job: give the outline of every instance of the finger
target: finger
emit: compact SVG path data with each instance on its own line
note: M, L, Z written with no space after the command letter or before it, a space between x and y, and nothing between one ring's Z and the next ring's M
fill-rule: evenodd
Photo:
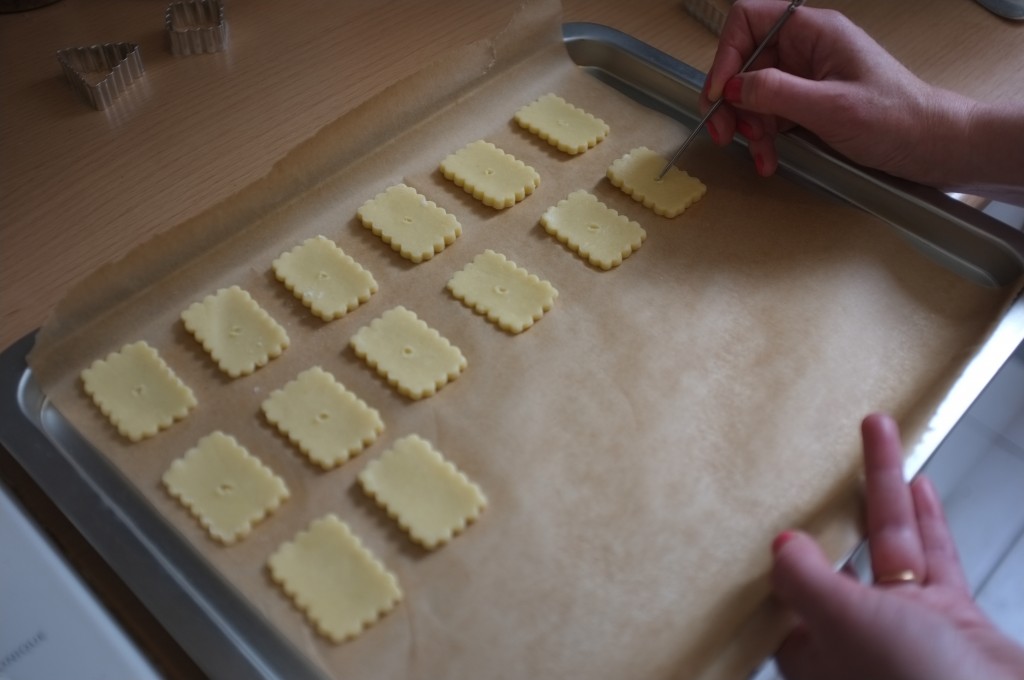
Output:
M818 659L819 653L814 646L812 640L805 627L800 625L789 634L777 651L775 657L777 666L784 677L788 680L814 680L820 677L819 671L821 666L820 660Z
M766 68L734 76L723 87L723 94L727 102L744 111L779 117L811 129L821 126L823 120L835 119L847 105L850 96L844 90L845 84L841 82L825 81L807 79L776 68Z
M718 48L708 75L709 82L708 95L712 102L721 97L724 83L738 72L762 39L786 9L786 5L780 2L746 2L740 1L732 7L721 30ZM770 50L769 57L762 54L751 68L762 68L767 64L774 63L774 50Z
M778 164L778 157L776 148L774 142L774 137L765 137L761 139L749 141L748 148L754 161L755 167L758 174L763 177L771 176L777 170Z
M958 590L966 594L970 594L968 583L958 556L955 544L937 494L930 480L924 477L920 477L911 484L911 488L922 544L927 565L928 582Z
M762 139L765 135L765 125L763 117L756 115L737 111L736 116L736 131L750 141L756 141Z
M726 81L738 72L745 60L744 54L751 54L756 44L752 36L746 13L746 4L738 3L730 10L722 29L717 50L707 76L707 96L710 101L715 101L722 97L722 90Z
M926 566L913 500L909 487L904 480L902 446L897 425L889 416L874 413L863 420L862 426L865 466L865 483L868 535L872 567L876 580L883 580L906 570L912 570L919 580L927 579Z
M861 585L837 573L817 544L811 537L801 532L794 531L781 534L773 545L774 558L771 576L775 594L812 630L834 628L842 619L845 613L855 607L860 596Z
M716 145L721 146L725 146L731 142L736 130L736 121L735 110L728 106L721 106L709 120L706 125L709 133Z

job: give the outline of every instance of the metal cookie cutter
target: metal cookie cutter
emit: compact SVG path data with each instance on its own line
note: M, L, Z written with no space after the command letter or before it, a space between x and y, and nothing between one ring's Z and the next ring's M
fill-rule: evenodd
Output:
M165 13L165 27L169 36L172 53L177 56L218 52L225 48L227 37L227 28L225 20L223 3L219 0L183 0L169 4Z
M723 26L731 4L735 0L684 0L683 6L686 11L716 35L720 35Z
M64 49L57 52L57 58L71 86L97 110L104 110L136 80L142 76L144 71L138 43L107 43L85 47L77 47ZM92 84L86 77L86 73L105 73L101 80Z

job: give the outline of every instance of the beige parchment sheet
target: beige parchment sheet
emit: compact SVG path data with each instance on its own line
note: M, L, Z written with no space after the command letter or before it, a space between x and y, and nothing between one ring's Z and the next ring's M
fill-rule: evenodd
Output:
M780 178L758 179L749 161L697 141L684 166L710 187L705 197L676 220L661 219L611 186L603 175L611 161L641 144L667 155L686 133L678 124L646 109L574 67L561 45L557 5L533 2L504 36L463 49L329 126L286 158L265 180L97 273L66 301L40 335L30 363L56 405L200 552L297 646L338 678L743 678L778 642L786 623L768 597L769 542L778 531L798 525L817 532L837 558L858 540L859 419L872 410L891 410L913 431L983 339L1014 291L979 288L933 263L904 242L889 225ZM397 576L406 595L398 608L354 641L335 646L322 640L267 576L265 562L278 545L327 511L338 513ZM355 477L366 463L410 432L426 437L482 487L491 502L477 523L436 553L419 550L357 487ZM173 460L215 428L232 434L286 480L293 497L237 546L222 548L160 487L160 477ZM323 472L311 465L260 416L261 401L310 365L321 365L381 413L387 428L378 443L336 470ZM140 338L152 344L196 394L200 405L186 420L137 445L122 440L82 392L78 373L94 359ZM469 369L434 396L415 403L398 395L346 346L352 333L397 303L413 310L464 351ZM177 315L190 303L232 283L242 286L289 332L292 346L250 377L228 380L184 329ZM330 324L317 319L272 276L271 261L282 252L317 233L328 236L374 274L381 288L366 305ZM444 287L449 277L486 248L494 248L560 290L554 308L527 333L509 336L452 298ZM403 180L459 217L465 233L442 253L424 264L411 265L359 224L355 214L362 201ZM640 249L612 272L593 269L543 231L537 221L544 210L580 187L643 225L649 237ZM540 189L511 209L495 212L442 178L435 167L446 154L483 137L539 170ZM513 124L515 109L552 91L610 123L610 137L581 156L568 157Z

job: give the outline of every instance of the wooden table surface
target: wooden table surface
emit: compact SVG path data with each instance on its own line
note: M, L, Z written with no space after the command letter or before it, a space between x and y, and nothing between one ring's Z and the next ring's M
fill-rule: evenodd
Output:
M331 121L451 47L494 34L507 22L517 4L468 0L307 0L295 3L254 0L228 3L229 47L224 53L184 57L172 57L162 28L166 0L64 0L38 10L0 16L0 252L0 350L41 325L64 293L97 267L125 256L136 244L207 209L266 173L287 151ZM1024 25L998 19L970 0L905 0L899 3L825 0L811 4L842 10L927 81L982 99L1020 98L1024 88ZM563 20L601 22L624 31L704 71L710 65L717 39L687 14L678 0L563 0ZM164 668L176 675L195 671L164 635L7 455L2 455L0 477L15 490L106 598L124 617ZM64 79L54 54L61 48L124 41L139 42L146 73L111 109L98 113L77 97Z
M471 0L308 0L299 4L252 0L228 6L229 50L215 55L173 57L162 27L164 0L64 0L40 10L0 16L0 213L0 349L42 324L63 293L98 266L124 256L138 243L202 211L266 173L276 160L319 128L447 49L498 31L512 14L515 4ZM852 0L815 3L843 9L913 69L929 81L981 98L999 98L1024 92L1024 26L998 19L969 0L905 0L899 3L865 3ZM617 27L705 71L717 41L673 0L564 0L566 21L593 21ZM59 48L117 41L138 41L147 74L106 112L96 112L76 97L64 79L54 54Z

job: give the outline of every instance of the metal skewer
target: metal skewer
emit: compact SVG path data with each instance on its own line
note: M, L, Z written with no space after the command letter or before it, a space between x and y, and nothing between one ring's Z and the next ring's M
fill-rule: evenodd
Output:
M786 9L759 44L738 72L738 74L744 73L751 65L798 7L804 4L806 0L792 0ZM715 101L707 112L683 143L675 152L655 179L660 181L670 168L674 166L683 153L706 125L711 116L718 110L725 100L721 97Z

